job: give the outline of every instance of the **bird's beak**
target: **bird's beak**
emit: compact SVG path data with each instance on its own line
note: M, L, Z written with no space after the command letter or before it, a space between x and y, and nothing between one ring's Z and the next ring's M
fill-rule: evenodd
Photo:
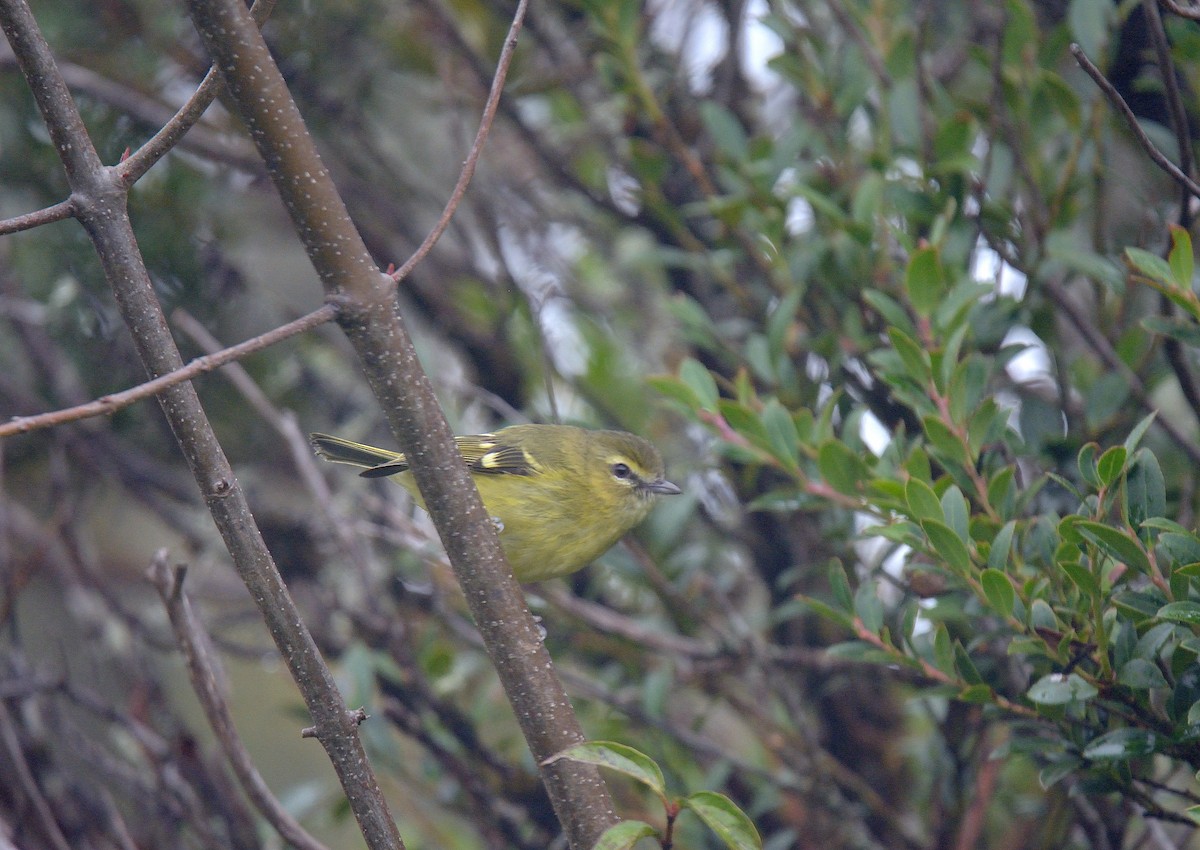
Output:
M663 495L677 495L682 493L682 489L675 484L660 478L647 482L643 485L644 489L652 493Z

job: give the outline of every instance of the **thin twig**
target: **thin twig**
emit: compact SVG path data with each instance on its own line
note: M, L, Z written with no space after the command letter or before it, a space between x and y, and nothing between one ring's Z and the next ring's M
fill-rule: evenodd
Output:
M1135 138L1151 159L1165 172L1193 195L1200 196L1200 184L1193 180L1160 151L1156 147L1142 128L1132 110L1113 85L1087 56L1079 45L1072 43L1069 49L1081 67L1093 80L1109 100L1122 114Z
M69 199L42 209L0 221L0 235L6 235L20 232L44 225L64 220L74 215L74 203Z
M149 140L137 151L123 161L118 168L125 186L131 186L168 152L169 152L200 118L222 90L223 83L215 64L209 70L196 90L180 110ZM257 25L261 27L275 6L276 0L256 0L251 8L250 13Z
M0 438L96 416L109 415L140 400L154 396L182 382L203 374L295 335L304 332L336 318L337 308L329 303L300 318L212 355L204 355L193 360L186 365L135 387L77 406L32 416L15 418L0 426Z
M20 788L19 808L24 808L31 820L36 821L38 830L52 850L70 850L70 846L55 818L53 809L42 793L26 758L8 707L0 700L0 744L7 753L10 772L8 782Z
M1146 410L1153 411L1160 409L1153 401L1140 377L1121 359L1108 340L1095 326L1093 321L1081 311L1058 282L1047 279L1043 284L1043 288L1062 313L1066 315L1085 341L1101 358L1107 367L1119 373L1126 379L1131 393ZM1186 434L1166 417L1157 416L1154 424L1162 429L1188 456L1194 464L1200 464L1200 447L1193 443Z
M328 850L324 845L306 832L273 795L255 766L238 733L229 708L223 695L217 668L213 661L215 653L207 633L199 622L182 587L186 570L183 566L168 567L166 550L159 550L148 571L148 576L162 599L184 658L192 685L216 738L245 793L258 810L285 840L300 850Z
M1174 14L1187 19L1196 20L1200 20L1200 6L1191 5L1185 6L1175 0L1159 0L1160 4L1169 11Z
M522 26L529 0L520 0L504 42L477 133L454 188L439 219L416 250L402 266L391 275L396 282L404 280L411 271L429 252L448 226L467 189L494 121L517 42L517 36Z

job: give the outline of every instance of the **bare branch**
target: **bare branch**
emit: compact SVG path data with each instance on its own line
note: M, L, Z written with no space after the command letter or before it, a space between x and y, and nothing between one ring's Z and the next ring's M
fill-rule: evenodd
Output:
M186 365L130 389L115 393L78 406L31 416L18 417L0 425L0 438L97 416L109 415L138 401L157 395L185 381L211 371L297 334L307 331L336 317L336 307L326 304L309 314L244 342L215 353L196 358Z
M221 686L211 640L196 616L182 586L187 568L182 566L168 567L166 550L160 550L148 570L148 576L162 599L179 646L183 653L191 683L215 736L245 793L258 810L285 840L300 850L328 850L323 844L307 833L274 796L257 770L238 733Z
M216 437L190 381L169 386L158 399L237 570L254 599L283 658L300 689L369 847L392 850L403 845L335 682L287 590L251 513L244 493ZM77 208L76 215L90 237L145 369L155 379L184 366L170 332L132 230L126 207L127 183L118 170L103 166L26 0L0 0L0 21L63 164ZM261 42L261 37L246 8L235 2L249 31Z
M536 762L583 740L583 733L522 594L511 575L493 526L452 440L452 434L395 308L395 282L375 269L262 37L239 0L188 0L189 10L229 89L331 300L339 305L339 322L354 346L401 449L411 458L413 475L448 554ZM572 848L590 847L616 819L610 796L596 768L565 762L543 768L542 777Z
M31 229L42 225L64 220L74 215L74 205L70 200L66 200L40 210L0 221L0 235L6 235Z
M516 12L505 39L477 133L454 188L439 219L414 253L391 277L398 282L404 280L411 271L429 252L448 226L467 189L495 118L517 41L517 36L522 26L529 0L519 0Z
M1121 96L1100 70L1086 55L1078 44L1070 44L1070 50L1080 66L1093 80L1109 100L1122 114L1135 138L1153 162L1190 193L1200 197L1200 184L1193 180L1160 151L1156 147L1142 128L1132 110Z
M1190 2L1186 5L1175 0L1158 0L1162 7L1174 14L1192 20L1200 20L1200 6L1194 5Z

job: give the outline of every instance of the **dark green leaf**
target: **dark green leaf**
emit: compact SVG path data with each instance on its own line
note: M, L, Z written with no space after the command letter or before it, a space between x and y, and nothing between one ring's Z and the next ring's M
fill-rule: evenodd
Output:
M1105 487L1110 487L1118 478L1124 470L1127 457L1127 452L1123 446L1113 446L1104 452L1097 462L1097 471L1101 484Z
M1003 572L1007 564L1012 541L1016 526L1015 521L1009 521L1002 527L993 540L988 555L988 566L994 570Z
M1058 563L1060 567L1077 587L1090 598L1098 598L1100 593L1100 582L1086 567L1075 561L1065 561Z
M988 568L983 571L980 578L984 593L991 607L1001 615L1007 617L1012 615L1015 603L1015 592L1011 582L1005 574L995 569Z
M954 646L944 623L938 623L935 628L933 648L934 652L934 665L943 672L949 675L957 675L954 666Z
M945 293L945 281L937 248L927 247L914 251L909 260L906 272L905 283L909 298L917 312L928 317L937 308Z
M1191 625L1200 625L1200 603L1192 601L1180 601L1169 603L1159 608L1155 615L1158 619L1173 622L1183 623Z
M1098 489L1102 483L1097 472L1096 463L1096 458L1099 451L1099 445L1093 442L1089 442L1082 446L1077 455L1077 466L1082 478L1091 486Z
M768 437L773 455L787 467L794 470L799 468L799 439L795 424L787 410L775 399L770 399L764 407L761 417L763 425Z
M904 367L906 376L919 386L926 387L932 379L932 370L930 357L928 351L906 334L897 328L888 328L888 335L896 352L899 356Z
M1105 524L1087 520L1082 520L1074 524L1075 529L1083 536L1115 559L1142 573L1149 572L1149 559L1137 540L1121 530Z
M966 500L961 491L955 484L947 488L940 501L946 523L951 529L955 531L965 543L969 541L969 525L968 506Z
M868 631L876 634L882 629L884 617L883 607L876 588L872 582L864 581L855 593L854 606L855 613Z
M1157 416L1157 410L1149 414L1139 421L1130 432L1123 444L1128 453L1133 453L1136 449L1146 431Z
M935 519L926 519L920 523L928 538L935 553L944 560L951 569L961 575L967 574L970 569L970 554L966 544L959 538L957 534L942 522Z
M1144 658L1135 658L1123 665L1118 674L1118 681L1121 685L1138 690L1146 690L1154 688L1165 688L1169 684L1156 664Z
M818 455L818 468L824 480L837 492L853 496L861 496L863 483L870 475L870 470L858 454L838 440L830 439L821 445Z
M911 517L917 520L934 519L941 521L945 519L941 503L930 486L917 479L911 478L905 483L905 496Z
M848 613L853 612L853 595L846 572L840 561L831 560L828 569L828 578L835 603L844 611Z
M1136 529L1148 518L1160 516L1166 511L1166 489L1163 474L1155 455L1147 449L1143 448L1138 450L1134 456L1127 475L1125 491L1126 511L1130 525Z

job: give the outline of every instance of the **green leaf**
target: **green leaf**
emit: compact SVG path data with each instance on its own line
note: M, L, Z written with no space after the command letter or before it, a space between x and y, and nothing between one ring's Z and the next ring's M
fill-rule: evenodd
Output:
M845 569L841 563L835 559L830 562L828 569L828 578L834 600L840 609L848 613L853 612L853 596Z
M883 628L884 616L883 606L873 582L863 581L855 594L854 607L855 613L868 631L877 634Z
M905 498L912 518L917 520L932 519L943 521L945 517L940 501L931 487L918 479L910 478L905 485Z
M1171 228L1172 248L1168 256L1168 263L1171 269L1175 283L1180 289L1191 290L1194 271L1194 258L1192 245L1189 233L1186 229L1172 224Z
M928 538L935 553L939 556L955 571L961 575L967 574L971 565L969 551L966 544L961 540L955 532L942 522L934 519L925 519L920 524Z
M863 483L870 477L870 470L860 456L842 442L831 438L821 445L818 454L818 469L826 483L839 493L852 496L861 496Z
M731 850L762 850L762 841L753 823L747 815L728 798L721 794L711 791L699 791L688 796L681 801L682 806L695 812L714 833L723 840Z
M593 846L591 850L630 850L643 838L658 836L658 829L642 821L630 820L623 821L608 828L604 832Z
M665 779L657 764L647 756L636 749L620 743L609 741L590 741L575 745L547 758L542 764L547 765L563 759L591 764L611 769L629 776L647 786L661 798L666 799Z
M1074 702L1085 702L1097 696L1098 690L1075 673L1065 677L1060 674L1051 674L1044 676L1031 686L1026 695L1033 702L1040 705L1064 705Z
M901 330L910 337L915 336L916 332L909 315L901 305L889 295L879 290L868 289L863 291L861 296L865 302L877 311L884 320L884 324Z
M1082 478L1091 486L1098 489L1102 484L1097 472L1096 456L1099 449L1098 443L1090 442L1082 446L1077 455L1077 465Z
M1099 580L1085 567L1076 561L1064 561L1059 564L1060 568L1065 572L1070 580L1084 593L1091 598L1098 598L1101 590Z
M1154 411L1143 418L1130 432L1123 444L1128 453L1133 453L1136 449L1146 431L1157 416L1157 411Z
M1192 348L1200 348L1200 327L1195 318L1182 316L1168 317L1154 315L1142 318L1140 322L1143 327L1152 334L1170 337Z
M933 247L926 247L914 251L909 260L906 271L905 286L914 309L923 316L929 316L937 308L945 293L945 282L937 249Z
M1078 770L1082 765L1082 761L1076 757L1058 758L1039 772L1039 782L1043 790L1048 790L1054 785Z
M1016 521L1009 521L997 533L992 542L988 556L988 567L995 571L1003 571L1008 562L1011 545L1016 526Z
M933 646L934 656L934 665L941 671L951 676L956 675L954 663L954 646L944 623L938 623L935 629Z
M947 525L958 534L965 543L969 541L969 527L968 506L966 500L961 491L956 485L951 485L945 492L940 501Z
M928 351L906 334L897 328L888 328L888 334L893 346L905 368L905 372L909 378L923 388L929 385L932 378L932 370L931 361Z
M1162 516L1166 511L1166 489L1163 474L1155 455L1145 447L1137 451L1127 473L1125 492L1126 512L1130 526L1139 530L1147 518Z
M732 430L746 439L755 446L766 451L770 451L770 442L765 429L759 416L746 405L731 399L718 399L718 413Z
M715 381L708 369L691 357L684 359L679 368L680 379L694 392L702 408L711 412L717 412L717 402L719 394Z
M1192 625L1200 625L1200 603L1192 601L1180 601L1168 603L1159 608L1155 615L1158 619Z
M647 383L657 392L667 398L680 403L685 410L693 412L702 406L701 401L692 388L676 377L656 375L647 378Z
M747 159L748 140L741 123L735 115L714 99L706 99L700 102L700 114L709 138L716 142L717 147L732 160L740 162Z
M932 416L923 416L922 425L931 446L939 452L945 460L965 466L967 462L967 453L960 438L946 424L936 417Z
M1158 535L1157 541L1174 564L1190 565L1200 562L1200 538L1189 532L1164 532Z
M1104 452L1097 462L1097 471L1101 484L1105 487L1110 487L1118 478L1124 470L1127 457L1127 450L1122 446L1113 446Z
M1145 658L1135 658L1122 666L1118 674L1118 681L1121 685L1138 690L1145 690L1168 687L1168 683L1157 665Z
M1126 260L1134 270L1153 281L1170 287L1174 281L1174 273L1168 262L1155 254L1140 248L1131 247L1125 249Z
M1006 617L1011 616L1015 605L1015 592L1011 582L1005 574L995 569L988 568L983 571L980 578L984 593L989 603L994 610Z
M1156 751L1157 736L1152 731L1130 728L1120 728L1102 735L1090 742L1084 749L1082 754L1085 758L1095 760L1121 760L1150 755Z
M960 701L975 704L989 704L993 702L994 696L992 689L987 684L974 684L965 688L958 693L957 697Z
M847 628L853 628L853 617L848 613L811 596L800 595L795 598L805 607L811 610L819 616L824 617Z
M793 470L799 470L799 440L797 430L791 416L778 400L772 398L765 404L761 417L762 422L771 446L772 454L787 467Z
M1143 573L1149 572L1149 559L1137 540L1121 530L1105 524L1088 520L1080 520L1074 524L1074 528L1084 537L1115 559Z

